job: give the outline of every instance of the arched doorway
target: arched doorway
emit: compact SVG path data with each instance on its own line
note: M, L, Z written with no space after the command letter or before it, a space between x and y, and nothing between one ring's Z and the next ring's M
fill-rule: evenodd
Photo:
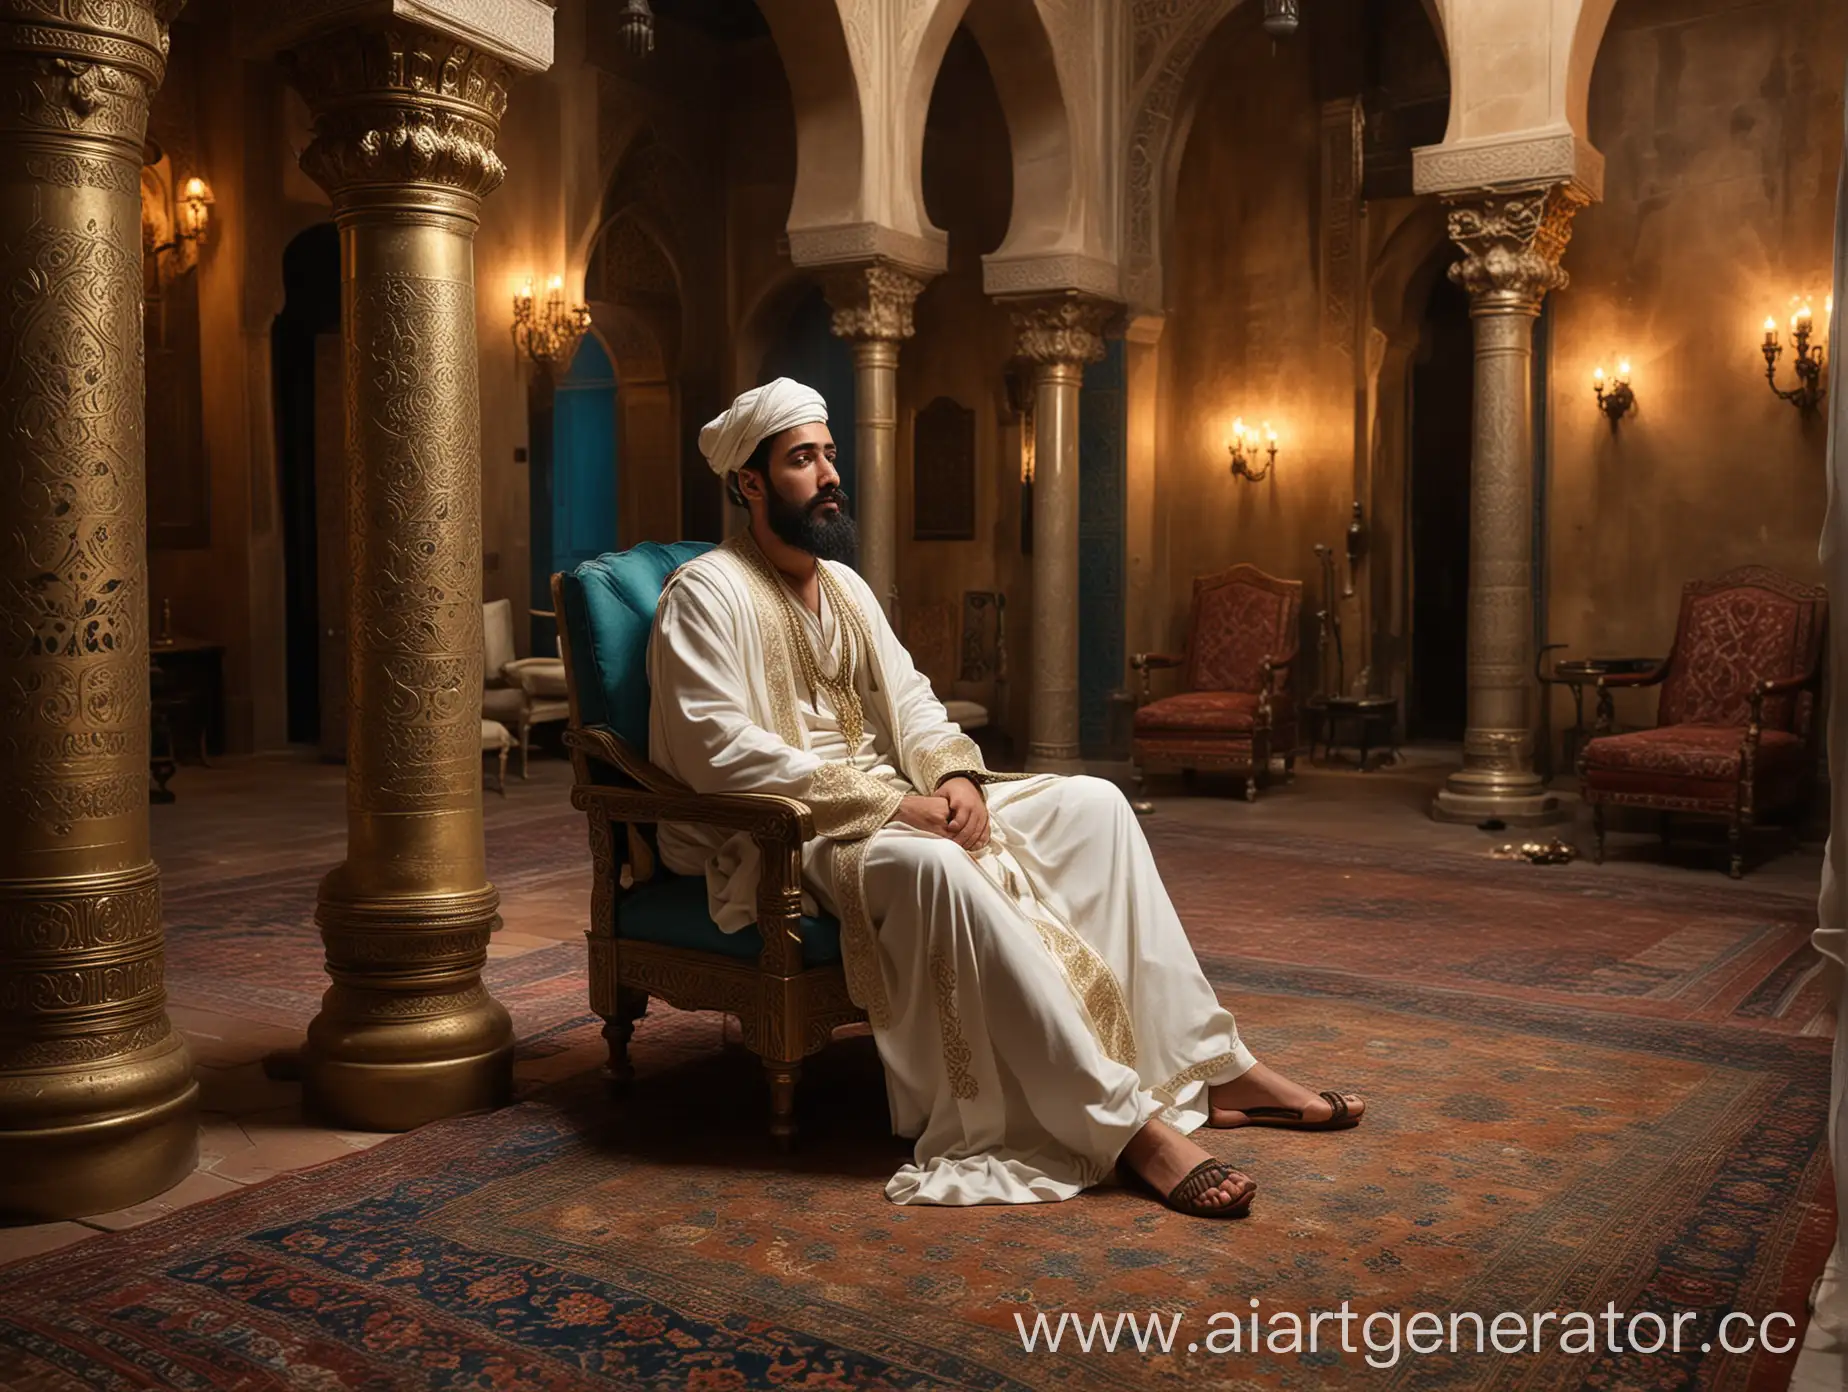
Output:
M619 459L617 399L618 387L614 366L597 333L586 334L574 354L568 371L552 385L549 429L544 428L542 407L535 438L549 445L546 458L533 461L531 507L534 609L550 609L550 576L617 548L619 532L617 490ZM532 626L533 652L552 653L556 641L553 621L535 615Z
M832 312L820 287L812 287L798 300L780 336L774 340L764 357L758 379L759 383L786 376L812 387L825 398L830 416L829 427L837 446L836 468L851 499L855 490L854 449L856 423L854 367L851 345L831 333Z
M341 338L341 271L337 230L331 222L310 227L291 240L283 253L284 308L272 323L273 399L282 512L285 598L286 729L290 743L318 743L325 758L344 758L345 731L344 438Z
M1408 421L1408 492L1410 591L1410 656L1407 686L1406 734L1410 740L1460 742L1466 723L1466 659L1474 352L1468 295L1446 275L1438 275L1428 298L1410 378Z

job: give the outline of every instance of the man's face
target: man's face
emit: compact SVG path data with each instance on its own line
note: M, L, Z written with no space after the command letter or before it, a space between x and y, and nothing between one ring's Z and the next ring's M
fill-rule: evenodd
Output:
M784 542L824 559L854 564L857 554L857 531L835 468L836 447L827 425L816 423L789 428L772 440L769 452L768 486L764 496L765 518L772 532Z

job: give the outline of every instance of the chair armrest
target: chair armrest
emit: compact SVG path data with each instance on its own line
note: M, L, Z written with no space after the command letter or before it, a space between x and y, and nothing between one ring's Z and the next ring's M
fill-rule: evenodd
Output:
M1136 705L1146 704L1150 698L1150 672L1159 668L1174 668L1184 665L1185 656L1180 654L1154 653L1144 652L1132 655L1130 663L1132 669L1141 673L1140 692Z
M614 821L634 823L664 821L713 826L752 833L755 839L798 848L815 835L810 807L798 800L774 794L742 793L710 794L660 792L581 783L573 788L570 801L580 810L601 812Z
M635 789L584 783L574 785L572 804L585 812L594 807L607 811L613 820L632 822L671 821L725 827L797 846L815 836L809 806L794 798L768 793L698 793L637 754L606 726L571 728L564 735L567 744L613 767L643 786Z
M1765 679L1755 683L1749 694L1750 719L1743 742L1749 753L1758 746L1763 728L1763 707L1765 700L1773 696L1793 694L1808 687L1814 679L1814 673L1805 673L1780 679Z
M593 917L599 922L611 922L616 896L616 862L610 842L610 823L676 822L719 827L749 833L762 854L757 896L757 918L764 945L758 960L761 971L786 978L803 971L800 921L802 913L801 846L815 835L810 807L797 799L769 793L697 793L636 754L605 726L567 729L565 739L573 749L612 766L644 786L629 788L580 782L573 786L571 804L590 815L593 853L600 843L593 886Z

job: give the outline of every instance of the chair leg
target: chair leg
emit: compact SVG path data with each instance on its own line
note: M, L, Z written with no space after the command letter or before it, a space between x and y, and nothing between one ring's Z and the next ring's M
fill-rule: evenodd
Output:
M1254 769L1248 776L1245 783L1244 799L1249 803L1255 803L1258 795L1259 783L1257 771Z
M527 781L529 774L528 768L530 745L530 724L522 719L519 728L519 732L521 759L520 775L523 781Z
M1728 823L1729 877L1736 880L1743 878L1744 860L1743 852L1744 828L1741 819L1736 816Z
M508 748L504 745L498 750L498 766L496 790L504 798L506 794L507 769L509 754Z
M801 1071L800 1063L786 1063L765 1059L763 1065L771 1092L771 1114L770 1133L779 1150L791 1149L796 1133L794 1106L796 1085Z
M633 1080L634 1073L628 1050L636 1021L645 1015L648 999L644 991L619 986L616 991L616 1013L606 1018L602 1034L608 1048L608 1060L605 1066L605 1078L612 1089L621 1089Z
M1602 804L1593 803L1592 810L1595 849L1593 862L1600 865L1604 863L1606 830L1605 810Z

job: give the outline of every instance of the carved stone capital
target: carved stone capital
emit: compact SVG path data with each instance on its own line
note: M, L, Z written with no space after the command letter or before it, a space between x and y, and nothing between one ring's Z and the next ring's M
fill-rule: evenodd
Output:
M1569 183L1501 192L1484 192L1452 200L1448 216L1448 234L1465 255L1450 269L1450 277L1477 301L1495 298L1514 306L1536 306L1548 291L1565 288L1570 279L1560 263L1570 236L1572 216L1590 200L1588 194L1576 184Z
M1036 364L1080 365L1101 360L1105 354L1104 332L1120 307L1112 302L1081 295L1065 295L1051 298L1026 300L1009 306L1016 331L1018 355Z
M0 129L89 135L138 148L142 142L149 100L163 78L168 44L166 10L149 0L0 0Z
M337 200L362 188L416 185L477 199L499 185L506 170L494 148L512 71L504 60L455 38L413 26L396 24L377 28L348 28L305 42L283 55L284 68L315 116L315 137L301 157L302 168Z
M828 270L822 277L823 290L832 309L832 331L836 336L852 341L885 340L896 341L910 338L913 333L913 304L925 286L925 279L883 261Z

